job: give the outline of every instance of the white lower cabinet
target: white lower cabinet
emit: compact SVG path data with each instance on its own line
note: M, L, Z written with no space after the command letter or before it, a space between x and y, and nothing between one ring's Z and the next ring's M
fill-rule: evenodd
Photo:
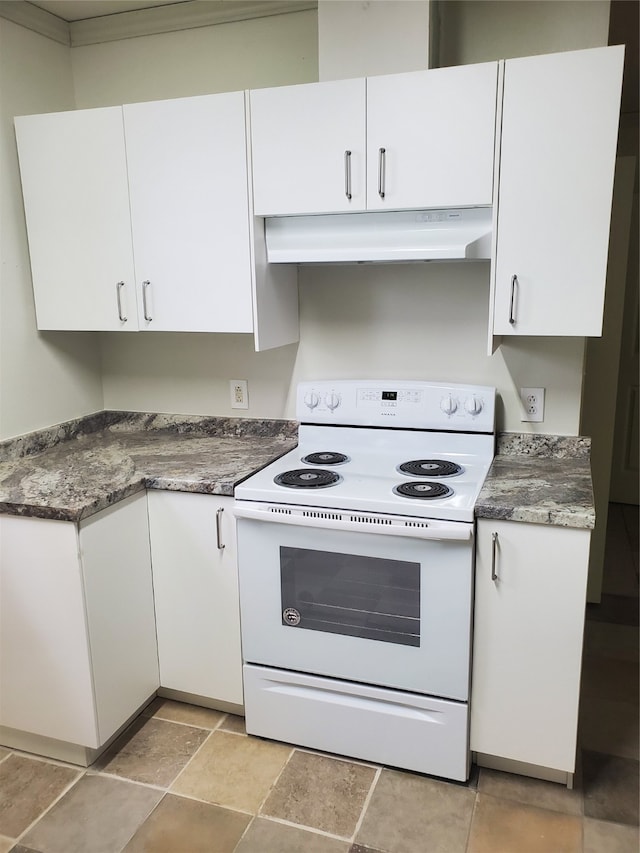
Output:
M481 519L477 526L477 546L470 749L478 754L479 764L495 758L569 774L574 773L590 530Z
M232 512L233 498L223 496L151 490L148 494L160 677L161 687L218 702L241 705L243 701L235 522Z
M142 492L80 523L10 516L0 516L0 727L95 749L103 745L158 689L158 675L146 495Z

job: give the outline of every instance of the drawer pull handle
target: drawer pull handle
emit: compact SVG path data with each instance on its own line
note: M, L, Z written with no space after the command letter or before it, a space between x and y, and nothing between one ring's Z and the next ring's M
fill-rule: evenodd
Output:
M513 325L516 323L515 310L515 298L516 288L519 283L517 275L513 275L511 279L510 301L509 312L509 324Z
M380 198L384 198L386 189L385 185L386 183L386 149L382 146L379 150L378 175L378 193Z
M345 150L344 159L345 181L345 194L347 199L350 200L352 199L351 185L351 156L352 152L349 150Z
M149 311L148 306L148 302L147 293L151 283L148 279L143 282L142 296L143 294L143 309L144 319L149 322L153 319Z
M216 512L216 525L217 547L219 551L224 550L225 545L222 541L222 532L221 528L222 520L222 513L224 512L224 508L218 508Z
M498 533L493 531L492 536L492 550L491 573L491 581L497 581L498 577L496 570L497 557L498 543Z
M124 281L119 281L116 285L117 303L118 317L121 322L127 322L127 317L123 313L121 294L122 289L125 285Z

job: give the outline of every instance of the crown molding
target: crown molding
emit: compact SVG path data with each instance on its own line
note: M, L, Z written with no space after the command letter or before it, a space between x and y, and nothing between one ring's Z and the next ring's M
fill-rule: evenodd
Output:
M0 16L63 44L75 47L149 35L157 34L302 11L317 10L317 0L195 0L76 21L69 23L25 0L0 0Z
M60 18L24 0L0 0L0 18L4 18L62 44L67 46L71 45L70 25Z
M208 26L313 9L317 9L317 1L302 0L225 0L191 0L184 2L72 22L69 26L72 47Z

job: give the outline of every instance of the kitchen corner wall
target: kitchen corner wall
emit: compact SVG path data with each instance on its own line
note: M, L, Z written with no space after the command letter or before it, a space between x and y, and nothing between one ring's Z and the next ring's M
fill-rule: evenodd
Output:
M98 338L90 334L37 333L13 121L15 115L71 109L74 104L70 49L0 17L0 440L93 412L103 407Z
M493 357L486 356L490 267L485 262L300 268L301 343L256 355L250 335L131 333L37 335L27 283L26 238L15 235L21 270L17 290L24 305L16 330L5 313L14 306L3 297L2 348L19 359L13 371L2 368L2 416L0 438L104 407L108 408L265 417L294 417L292 392L300 379L343 377L415 378L494 384L500 393L499 428L575 435L578 431L584 348L584 339L509 339ZM70 107L67 76L65 98L53 97L66 52L70 53L76 107L82 108L318 80L317 13L309 11L68 49L25 31L1 53L2 80L17 71L28 94L13 113L43 112ZM440 4L455 10L455 33L443 15L441 65L607 44L607 2L580 0L568 3L493 2L475 1ZM547 388L545 422L533 425L521 424L517 390L521 385ZM241 413L230 409L228 379L248 379L250 410ZM483 29L491 31L491 41L474 40L470 19L484 8ZM24 230L17 186L11 190L13 229ZM8 109L4 106L3 147L13 144ZM97 378L96 338L101 352L102 399ZM4 41L11 42L9 29L22 29L0 20ZM21 345L8 350L13 337Z

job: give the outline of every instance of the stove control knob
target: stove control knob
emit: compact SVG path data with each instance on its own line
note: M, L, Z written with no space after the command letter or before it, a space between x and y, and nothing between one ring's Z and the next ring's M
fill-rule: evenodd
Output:
M450 394L445 395L447 396L442 397L440 403L440 407L443 412L448 415L452 415L457 409L458 405L457 400Z
M311 391L306 394L304 398L304 402L310 411L317 407L320 401L319 395L315 392Z
M483 406L482 400L478 397L474 395L466 399L465 404L465 410L470 414L474 416L479 414L482 410Z
M335 392L329 392L325 398L325 402L327 407L331 412L338 408L341 402L341 398L339 394Z

